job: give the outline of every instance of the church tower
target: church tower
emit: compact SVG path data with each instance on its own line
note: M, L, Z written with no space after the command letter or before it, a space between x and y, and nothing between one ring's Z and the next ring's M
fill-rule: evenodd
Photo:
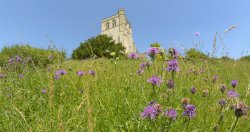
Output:
M123 9L119 9L117 14L114 15L110 17L106 18L102 20L102 29L101 34L105 34L111 37L118 43L122 43L123 45L126 49L126 53L136 52L136 48L134 42L132 34L132 28L130 23L129 23L127 18L125 14L125 10Z

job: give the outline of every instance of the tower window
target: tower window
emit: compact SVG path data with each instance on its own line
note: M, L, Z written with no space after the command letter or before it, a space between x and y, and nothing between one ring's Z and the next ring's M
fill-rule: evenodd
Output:
M109 29L109 25L110 25L108 21L106 24L106 29Z
M116 25L116 20L114 18L112 21L112 26L115 27Z

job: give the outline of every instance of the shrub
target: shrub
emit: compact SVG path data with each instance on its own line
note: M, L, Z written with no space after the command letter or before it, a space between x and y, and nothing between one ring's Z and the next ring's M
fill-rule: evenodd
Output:
M109 37L106 35L98 35L98 36L91 38L84 42L80 43L80 46L73 51L72 56L73 59L85 59L93 57L102 57L111 58L115 57L120 56L124 56L125 47L123 47L121 43L117 43L111 38L113 37ZM115 56L114 56L110 53L115 53Z
M233 61L233 59L227 56L223 56L219 59L226 61Z
M246 55L248 56L244 56L239 59L241 61L249 61L250 63L250 55Z
M208 59L209 57L205 54L204 53L193 48L192 48L187 51L186 52L185 58L186 57L188 59L194 60L201 59Z
M33 65L34 65L37 67L44 67L50 64L56 63L63 60L63 58L64 60L66 55L64 51L62 52L58 51L60 50L52 49L43 49L31 47L30 45L19 45L17 44L13 46L6 46L1 50L0 55L0 66L6 66L10 65L10 63Z

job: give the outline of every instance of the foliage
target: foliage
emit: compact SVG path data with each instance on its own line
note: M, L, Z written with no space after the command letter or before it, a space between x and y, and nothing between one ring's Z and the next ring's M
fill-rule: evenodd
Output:
M5 66L9 64L8 60L13 59L15 60L18 56L21 60L20 63L24 63L28 65L33 65L37 67L44 67L48 65L48 64L52 64L60 62L64 60L66 56L65 52L64 51L60 51L56 49L44 49L31 47L30 45L26 44L27 45L23 45L15 44L17 45L10 46L6 46L1 50L0 55L0 66Z
M113 37L109 37L106 35L98 35L98 36L91 38L84 42L80 43L80 46L73 51L72 56L73 59L84 59L94 57L100 57L113 58L114 56L111 55L112 52L115 52L115 57L116 57L124 55L125 47L123 47L121 43L117 43L111 38Z
M194 60L201 59L208 59L209 57L202 52L197 50L193 48L191 48L187 51L186 52L185 58L186 57L188 59Z
M151 47L159 47L160 48L161 47L160 43L155 42L155 43L150 44Z
M219 59L226 61L233 61L233 59L227 56L223 56Z
M249 61L250 63L250 55L246 55L248 56L244 56L239 59L241 61Z

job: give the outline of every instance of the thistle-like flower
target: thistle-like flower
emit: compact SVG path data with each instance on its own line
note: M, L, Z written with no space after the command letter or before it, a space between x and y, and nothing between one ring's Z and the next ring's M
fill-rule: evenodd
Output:
M165 113L166 116L170 117L170 118L175 120L177 115L177 113L175 109L173 108L166 110Z
M184 112L181 114L184 116L189 116L187 117L192 118L196 116L196 107L193 105L191 104L187 104L189 105L186 105Z
M178 63L177 59L174 59L168 62L168 66L167 71L173 71L178 72L179 70Z
M162 81L159 77L155 76L153 76L146 81L150 83L154 86L157 85L159 87L161 85Z

